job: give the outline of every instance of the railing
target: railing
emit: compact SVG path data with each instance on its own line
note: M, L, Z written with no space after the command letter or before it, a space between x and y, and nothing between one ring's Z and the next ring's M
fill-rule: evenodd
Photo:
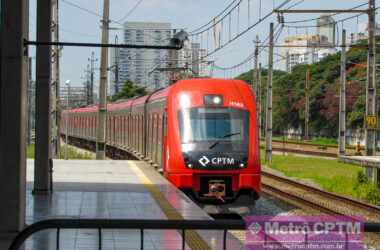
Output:
M223 231L223 249L226 250L227 234L227 230L245 230L246 226L243 220L232 220L227 219L221 220L141 220L109 219L53 219L49 220L44 220L28 226L17 235L10 246L10 250L19 250L26 240L32 235L37 232L48 229L56 229L56 249L60 250L60 233L62 229L94 229L98 230L98 245L100 250L102 249L102 229L135 229L140 230L140 249L144 249L144 230L150 229L163 230L178 230L182 232L182 249L185 249L185 234L186 230L214 230Z
M144 230L150 229L163 230L178 230L182 232L182 249L185 249L185 230L214 230L223 231L223 249L226 250L227 234L227 230L245 230L246 226L244 220L225 220L147 220L103 219L52 219L38 222L28 226L17 235L10 246L10 250L19 250L26 240L32 235L37 232L48 229L56 229L56 249L60 250L60 233L61 229L94 229L98 230L98 245L100 250L102 249L102 229L136 229L140 230L140 249L144 249ZM364 232L380 232L380 223L364 223Z

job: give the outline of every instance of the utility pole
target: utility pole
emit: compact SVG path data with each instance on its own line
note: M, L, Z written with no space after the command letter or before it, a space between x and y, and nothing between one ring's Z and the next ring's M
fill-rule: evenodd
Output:
M119 91L119 48L115 48L115 67L114 71L115 85L115 93L116 95ZM115 44L118 44L118 37L116 34L115 39Z
M101 52L100 82L99 87L99 101L98 122L97 131L96 154L96 159L101 160L105 159L106 143L105 133L106 129L107 104L107 86L108 76L107 78L108 72L108 47L102 47ZM102 26L102 44L109 44L109 12L110 4L109 0L104 0L104 4Z
M91 65L87 64L87 68L85 72L86 74L85 80L86 80L85 84L86 90L86 104L89 105L92 103L91 100L91 86L90 77L91 75L90 66Z
M254 66L252 78L252 86L255 91L256 95L257 94L258 78L258 61L259 49L258 51L259 45L259 38L260 37L256 36L255 44L254 59Z
M273 23L270 23L269 55L268 64L268 79L267 94L266 115L266 144L265 159L267 163L271 164L272 160L272 98L273 70L273 62L274 34L274 30Z
M306 141L307 140L309 139L309 127L310 107L310 98L309 94L310 82L310 70L309 67L306 71L305 82L305 132L304 130L305 134L304 136Z
M346 128L346 31L344 28L342 31L342 40L341 61L341 74L340 93L339 114L339 156L344 156L345 154L345 146L346 142L345 138Z
M368 17L369 20L368 25L368 60L367 75L366 96L366 119L372 116L377 118L377 108L376 81L376 58L375 51L376 53L375 45L376 47L375 28L375 15L376 13L375 0L369 0L369 4ZM369 128L367 125L365 131L366 155L369 156L374 156L376 152L376 130L373 128ZM373 181L377 181L377 170L374 168L366 168L366 175L369 179Z
M261 63L258 67L259 46L260 40L259 41L259 37L257 34L255 44L255 48L254 67L255 67L254 71L253 80L252 82L255 82L255 86L256 102L256 110L257 120L259 132L259 138L261 134L261 109L260 104L261 106L261 99L260 101L261 95L261 82L260 84L261 78Z
M96 59L95 58L95 54L93 51L91 54L91 58L87 59L90 61L90 104L94 103L94 69L94 63L98 60Z
M262 77L262 66L260 62L259 64L258 77L257 100L257 110L259 134L259 140L262 136L262 114L261 99L261 95Z

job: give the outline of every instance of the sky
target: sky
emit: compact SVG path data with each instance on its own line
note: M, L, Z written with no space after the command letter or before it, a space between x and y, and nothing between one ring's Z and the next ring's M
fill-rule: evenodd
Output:
M172 24L172 28L184 29L189 32L207 23L227 6L233 0L142 0L138 7L125 19L121 19L141 0L110 0L110 19L122 22L129 21L162 22L168 22ZM60 40L68 42L80 42L101 43L100 17L72 6L68 3L74 3L94 13L102 14L103 0L60 0ZM223 67L234 65L244 60L254 49L253 41L258 34L263 40L269 33L269 22L276 22L277 17L273 15L250 30L228 46L206 59L214 61L216 65ZM100 49L94 48L83 48L65 47L62 52L61 61L61 84L70 79L72 86L81 86L84 81L85 72L91 52L94 51L98 59L100 55ZM302 9L347 9L366 2L365 0L292 0L288 6L299 3L295 8ZM30 0L30 40L35 40L36 22L36 0ZM367 16L362 16L357 20L356 18L340 24L340 28L346 28L348 33L356 32L358 28L357 23L367 23ZM225 72L221 71L215 71L213 76L220 77L236 75L249 69L252 65L248 63L237 69ZM285 36L303 33L312 33L316 31L312 28L306 29L284 29L278 40L279 43ZM261 0L263 12L267 12L285 0ZM110 26L118 29L110 31L110 41L114 41L115 34L122 38L121 25L115 22L111 22ZM294 14L285 16L286 21L306 19L316 17L317 15ZM259 0L250 0L252 21L258 14ZM243 17L248 15L246 5L241 7L240 14ZM267 57L266 53L262 53L260 60L265 64ZM98 70L96 70L95 85L98 86L99 78ZM340 15L335 19L340 19L353 14ZM36 56L33 47L30 51L32 57ZM310 22L305 25L313 25L315 22ZM247 25L240 24L243 30Z

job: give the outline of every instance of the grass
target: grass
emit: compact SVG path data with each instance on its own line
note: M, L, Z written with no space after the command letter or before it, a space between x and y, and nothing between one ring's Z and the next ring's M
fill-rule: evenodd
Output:
M68 148L68 159L78 159L87 160L94 159L94 158L91 154L86 152L80 151L74 147L70 146ZM27 158L33 159L34 157L35 148L34 144L27 146ZM61 147L60 157L58 158L63 159L65 158L65 153L66 147L64 146Z
M301 144L305 143L306 144L313 144L323 146L338 146L338 142L337 139L333 138L319 137L314 138L309 141L293 139L289 139L285 137L285 140L287 142L293 142ZM282 136L275 136L274 135L273 140L278 141L283 141L284 139Z
M273 155L273 161L270 168L281 172L286 176L313 182L325 190L331 192L360 199L376 205L380 205L380 190L373 185L366 179L362 168L358 166L349 164L340 163L336 160L311 157L300 157L289 155L287 156Z
M330 138L320 137L318 138L313 138L311 141L311 143L317 144L323 146L327 145L328 146L338 146L338 142L337 139L333 138Z

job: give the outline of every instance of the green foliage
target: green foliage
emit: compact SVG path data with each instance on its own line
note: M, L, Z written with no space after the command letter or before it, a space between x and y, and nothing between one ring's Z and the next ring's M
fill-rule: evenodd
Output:
M123 86L122 87L121 91L112 97L112 101L116 101L120 99L126 99L133 98L133 97L146 95L147 93L146 89L144 87L140 87L136 85L132 82L128 80L127 80Z
M273 88L273 129L275 133L281 133L289 128L304 129L305 113L305 79L307 68L311 73L309 94L310 98L310 120L309 129L310 133L322 137L338 137L339 99L340 69L340 52L337 53L326 57L317 63L309 65L298 65L293 68L291 73L280 71L274 71ZM350 49L347 53L347 72L346 101L347 123L348 127L354 129L362 128L363 124L365 109L365 92L366 72L367 50L357 47ZM263 106L265 108L267 77L267 70L263 69L261 98ZM253 74L251 70L236 77L251 84ZM376 55L380 62L380 53ZM362 41L361 44L366 44L366 41ZM378 91L380 91L380 85L378 85ZM376 81L380 81L379 76Z
M363 200L365 200L371 203L376 205L380 205L380 191L377 187L370 183L363 171L362 171L358 173L356 182L354 186L354 190L357 197Z

